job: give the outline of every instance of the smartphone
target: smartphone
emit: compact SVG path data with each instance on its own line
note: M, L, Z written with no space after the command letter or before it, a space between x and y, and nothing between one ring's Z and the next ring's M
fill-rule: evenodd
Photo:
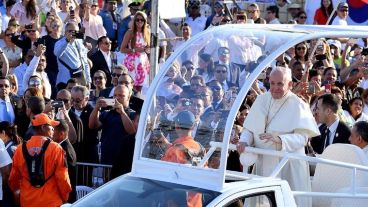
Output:
M74 16L75 14L74 8L71 6L69 8L69 12L70 16Z
M328 84L325 84L325 92L327 93L331 93L331 91L332 85L330 83L326 83Z
M320 54L322 55L317 55L315 56L316 60L322 61L323 60L327 59L327 56L324 54Z
M226 101L230 101L232 97L232 92L233 91L229 90L225 92L224 97Z
M52 107L55 108L60 108L64 106L64 105L63 101L53 101L51 104Z
M75 32L74 35L75 38L78 39L84 39L84 34L81 32Z
M314 83L309 83L308 88L308 93L313 94L316 92L316 88Z
M45 46L45 39L39 38L34 44L35 47L39 47L37 46L41 44Z
M109 98L106 98L101 100L104 100L108 107L109 106L114 106L115 104L115 99Z

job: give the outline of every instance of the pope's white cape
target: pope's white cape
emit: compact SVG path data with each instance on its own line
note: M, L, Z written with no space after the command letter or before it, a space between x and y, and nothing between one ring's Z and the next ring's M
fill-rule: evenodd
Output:
M279 151L284 151L302 154L305 154L304 148L309 138L319 135L319 130L315 122L309 107L298 97L294 94L290 92L280 99L273 99L269 91L257 97L244 123L244 127L246 131L242 133L241 140L246 142L251 146L264 149L271 149ZM292 190L311 191L309 176L309 169L306 161L294 160L288 163L281 172L281 178L288 181ZM259 155L255 166L257 175L269 176L275 167L279 162L281 158L264 155ZM265 132L265 128L267 133L271 133L279 136L282 140L282 144L278 144L271 142L266 143L262 140L260 140L259 135ZM310 199L298 198L296 199L298 206L310 206Z

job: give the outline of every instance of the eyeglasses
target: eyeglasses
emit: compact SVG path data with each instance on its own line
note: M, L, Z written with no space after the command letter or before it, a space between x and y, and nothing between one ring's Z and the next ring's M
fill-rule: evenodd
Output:
M0 88L9 88L10 86L6 84L0 84Z
M118 79L121 75L122 74L112 73L111 76L114 77L118 77Z
M35 30L25 30L30 33L35 33L37 31Z
M97 76L92 78L95 80L102 80L103 78L103 76Z
M224 73L224 74L228 72L225 70L216 70L216 73Z
M296 48L298 51L302 50L306 50L306 47L298 47Z
M300 19L307 19L307 16L299 16Z
M139 22L145 22L145 20L141 18L138 18L134 21Z
M37 86L41 85L41 81L37 80L30 80L29 82L29 86L34 86L32 87Z
M60 101L61 101L65 104L69 103L70 100L68 99L61 99L59 98L55 100Z

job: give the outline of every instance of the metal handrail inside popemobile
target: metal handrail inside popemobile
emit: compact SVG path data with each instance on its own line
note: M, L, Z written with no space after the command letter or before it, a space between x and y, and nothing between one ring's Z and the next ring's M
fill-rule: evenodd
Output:
M324 158L314 157L283 151L270 150L251 147L246 148L247 153L251 153L263 155L268 155L282 158L281 161L277 164L272 172L268 177L271 178L276 178L280 173L284 166L291 160L301 160L306 161L310 163L315 163L322 164L339 167L350 169L352 172L352 178L351 193L324 192L293 191L293 196L319 197L340 198L364 198L368 199L368 193L357 193L357 184L356 179L357 171L362 171L366 172L368 177L368 167L360 165L347 163L344 162L326 159ZM260 178L265 178L267 177L246 173L248 172L238 172L226 170L226 177L230 179L243 180L255 179ZM200 165L204 165L208 160L216 149L220 149L224 147L224 144L220 142L214 142L210 142L211 147L206 155L201 162ZM237 150L236 145L232 144L229 144L229 150Z

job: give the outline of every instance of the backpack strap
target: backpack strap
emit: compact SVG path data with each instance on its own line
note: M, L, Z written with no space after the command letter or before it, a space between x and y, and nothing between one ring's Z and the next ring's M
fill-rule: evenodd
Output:
M25 141L22 145L22 150L23 156L26 162L28 174L29 182L33 185L34 182L31 179L31 172L35 170L37 170L43 174L44 176L44 154L48 147L51 141L52 140L48 139L43 143L41 150L39 154L36 154L32 156L29 154L26 144L27 146L27 142ZM45 183L52 177L54 173L47 179L46 179L44 183ZM37 187L43 187L41 186L34 186Z
M175 144L174 146L176 147L185 153L187 162L187 164L191 164L195 166L197 166L202 158L204 157L205 153L205 148L199 143L197 141L197 144L199 144L200 148L198 151L191 150L186 147L185 145L181 144Z

